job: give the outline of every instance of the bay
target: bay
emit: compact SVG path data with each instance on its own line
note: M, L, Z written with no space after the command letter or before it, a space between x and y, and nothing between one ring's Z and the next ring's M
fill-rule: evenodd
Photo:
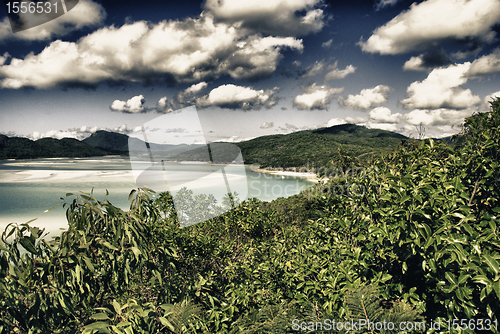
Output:
M114 205L125 210L129 208L128 196L131 190L137 188L129 159L115 156L89 158L60 158L25 160L15 160L0 161L0 232L10 223L23 223L33 219L37 219L31 225L43 228L53 236L59 234L60 230L67 227L65 211L61 203L73 201L74 196L65 197L67 193L90 192L99 200L106 198ZM235 173L229 172L227 176L233 186L248 189L248 193L241 200L254 197L264 201L268 201L281 197L286 197L296 194L313 184L302 178L264 174L251 171L253 166L244 166L243 172ZM178 179L182 179L188 173L203 173L207 166L177 163L167 165L168 171ZM160 187L156 191L162 191L167 190ZM55 206L54 210L46 211ZM106 197L106 190L110 193Z

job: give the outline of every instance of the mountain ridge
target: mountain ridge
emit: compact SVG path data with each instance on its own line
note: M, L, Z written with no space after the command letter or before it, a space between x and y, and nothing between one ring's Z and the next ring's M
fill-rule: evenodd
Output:
M65 138L61 139L49 138L42 138L35 141L27 138L17 137L9 137L5 135L0 135L0 159L25 159L44 158L67 157L71 158L80 157L103 156L107 154L106 152L95 148L85 143L73 138Z
M372 129L350 123L309 130L304 130L287 134L276 134L263 136L240 142L233 143L240 148L246 164L259 164L263 167L299 167L307 165L320 165L331 164L332 160L353 161L359 158L366 160L378 155L388 153L409 138L398 133L379 129ZM101 130L80 141L70 138L57 139L49 138L43 138L35 141L25 138L0 136L0 159L13 158L73 157L101 156L109 154L129 155L129 135ZM150 144L151 149L174 149L179 148L182 154L175 156L179 160L199 160L204 155L199 155L194 144L192 151L181 148L183 146ZM140 139L131 139L134 144L145 145ZM450 138L442 138L436 140L451 143ZM21 151L15 153L15 148Z

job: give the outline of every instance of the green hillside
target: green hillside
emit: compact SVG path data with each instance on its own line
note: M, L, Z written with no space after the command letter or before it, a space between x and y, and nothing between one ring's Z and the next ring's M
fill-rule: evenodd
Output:
M314 130L303 131L285 135L275 135L259 137L245 142L237 143L242 152L246 164L258 163L263 167L285 167L316 166L327 166L340 161L350 163L346 160L358 158L362 161L366 161L383 153L388 153L401 144L402 140L409 139L402 135L388 131L368 128L351 124L345 124Z
M109 153L128 153L128 142L129 138L127 135L100 130L94 133L89 137L83 140L83 142L91 146Z
M33 141L27 138L11 137L11 138L0 134L0 159L28 159L39 158L62 157L79 157L102 156L107 154L102 151L77 140L70 138L57 139L51 138L43 138L36 141Z

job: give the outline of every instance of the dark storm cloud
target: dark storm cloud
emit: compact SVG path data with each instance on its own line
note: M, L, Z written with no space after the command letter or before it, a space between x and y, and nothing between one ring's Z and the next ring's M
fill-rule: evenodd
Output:
M205 9L214 15L217 21L233 24L241 24L241 27L265 34L269 34L277 36L302 36L319 31L324 27L326 18L323 7L325 7L323 0L297 0L277 1L261 0L245 1L227 0L223 1L215 0L206 0L205 5Z
M433 69L439 67L447 66L455 63L446 53L442 48L436 48L436 49L412 58L408 61L404 65L403 69L407 70L420 71L424 71Z

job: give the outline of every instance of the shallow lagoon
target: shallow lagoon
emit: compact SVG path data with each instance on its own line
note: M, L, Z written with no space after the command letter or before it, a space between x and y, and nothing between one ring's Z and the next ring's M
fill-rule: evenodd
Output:
M46 210L64 202L59 197L64 197L68 193L76 193L80 191L90 192L92 188L95 196L100 200L104 199L107 188L109 195L105 197L113 204L123 209L129 209L128 196L131 190L137 188L129 159L115 156L73 159L66 158L7 161L0 161L0 230L3 231L6 225L12 222L21 223L37 218L32 225L44 228L53 235L59 233L59 229L67 227L65 212L61 205L47 212ZM250 166L245 166L243 173L228 173L227 177L231 184L241 188L245 183L248 190L247 198L255 197L261 200L268 201L281 197L286 197L298 193L313 183L301 178L279 176L252 172ZM207 167L195 164L170 164L166 167L180 179L187 172L192 174ZM156 191L167 190L160 187ZM74 197L69 197L67 201L71 201Z

